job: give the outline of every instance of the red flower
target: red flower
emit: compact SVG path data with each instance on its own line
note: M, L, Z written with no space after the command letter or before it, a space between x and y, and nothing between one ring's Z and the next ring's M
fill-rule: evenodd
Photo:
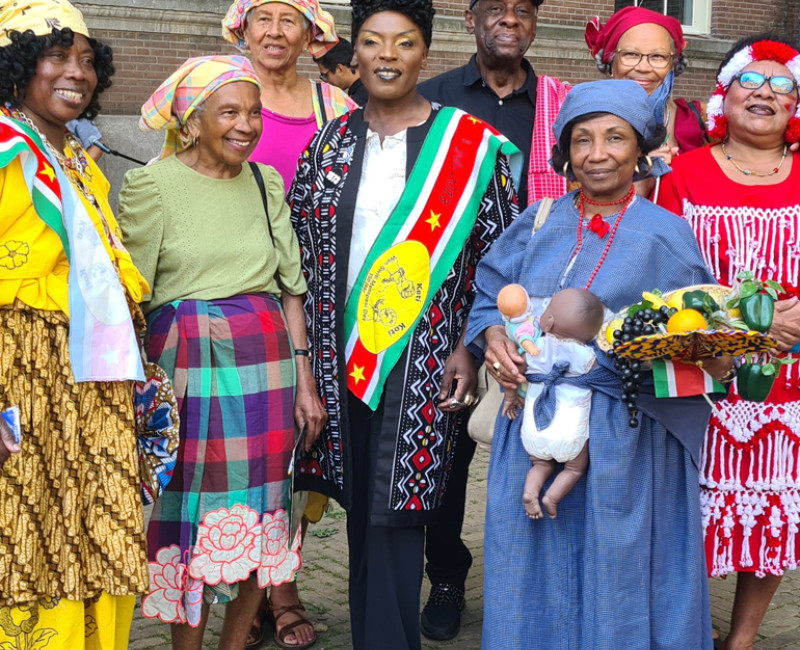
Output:
M592 218L587 226L591 231L598 235L599 238L604 238L608 233L610 229L609 224L605 222L600 214L595 214Z
M723 116L715 116L713 120L714 127L709 132L710 139L715 140L723 140L727 134L727 119Z
M785 131L784 138L786 142L791 144L800 141L800 118L796 117L792 117L789 122Z

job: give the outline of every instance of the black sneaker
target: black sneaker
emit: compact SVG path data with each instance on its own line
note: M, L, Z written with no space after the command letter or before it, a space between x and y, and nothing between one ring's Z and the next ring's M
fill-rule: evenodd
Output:
M429 639L443 641L449 640L457 636L460 630L461 614L465 607L464 589L450 584L440 583L432 586L429 597L421 615L420 621L422 634Z

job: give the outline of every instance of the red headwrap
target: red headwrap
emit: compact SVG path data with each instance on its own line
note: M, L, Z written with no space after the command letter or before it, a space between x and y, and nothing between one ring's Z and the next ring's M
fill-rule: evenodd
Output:
M609 62L623 34L629 29L640 24L651 23L659 25L668 31L674 43L674 54L679 58L686 44L683 35L681 23L675 18L641 7L628 6L614 13L603 27L597 15L588 23L585 32L585 39L591 53L595 58L602 50L602 62Z

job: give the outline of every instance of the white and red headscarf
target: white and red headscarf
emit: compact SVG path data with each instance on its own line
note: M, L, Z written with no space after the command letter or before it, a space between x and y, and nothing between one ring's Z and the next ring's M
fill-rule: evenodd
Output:
M761 40L746 46L739 50L721 70L718 74L716 88L707 105L708 128L710 137L714 139L723 139L727 133L727 120L723 113L723 101L733 80L745 67L756 61L767 60L777 62L787 67L797 83L800 85L800 52L791 46L781 42L769 40ZM800 141L800 100L795 114L789 121L784 137L786 142L791 143Z

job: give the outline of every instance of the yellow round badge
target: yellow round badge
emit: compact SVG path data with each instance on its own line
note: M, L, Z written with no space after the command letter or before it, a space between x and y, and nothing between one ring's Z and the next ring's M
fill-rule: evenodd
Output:
M418 241L405 241L394 246L382 254L372 265L365 279L359 297L357 318L360 338L365 348L374 355L389 348L410 331L425 304L430 286L430 258L426 247Z

